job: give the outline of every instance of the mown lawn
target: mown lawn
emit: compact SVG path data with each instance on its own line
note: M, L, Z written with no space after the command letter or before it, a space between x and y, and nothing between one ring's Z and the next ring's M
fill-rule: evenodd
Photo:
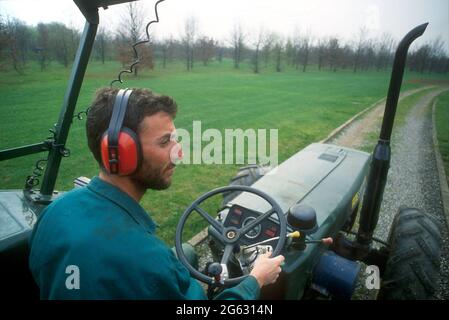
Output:
M313 69L305 73L290 68L281 73L265 71L256 75L245 65L239 70L233 69L229 60L222 63L215 62L206 67L197 64L192 72L186 72L182 63L170 65L167 69L156 68L153 72L143 71L137 78L126 77L124 87L147 87L159 93L172 96L178 103L179 111L175 123L177 127L191 131L193 121L201 121L203 131L208 128L216 128L222 133L227 129L278 129L279 139L279 163L310 143L324 138L336 127L386 94L389 80L389 72L371 72L355 73L348 71L329 72ZM49 135L48 131L57 120L70 71L54 64L45 72L40 72L37 67L30 67L22 77L12 72L3 72L0 78L0 124L1 128L0 149L43 141ZM171 189L160 192L149 191L141 202L160 225L159 234L168 244L173 244L176 224L185 207L199 195L215 187L226 185L240 165L202 165L178 166ZM71 157L63 159L56 186L59 191L72 188L74 178L82 175L90 177L96 174L98 169L86 146L84 121L74 120L66 146L71 150ZM116 63L108 62L105 66L95 62L89 66L78 102L77 111L82 111L88 106L97 88L108 85L121 67ZM35 162L46 154L39 154L20 158L3 161L0 171L2 189L22 188L27 175L31 174ZM197 220L193 220L185 237L189 237L205 226ZM421 83L404 81L403 90L418 87ZM423 78L416 74L406 74L406 80ZM220 199L206 207L212 211Z
M446 177L449 184L449 92L446 92L438 97L435 112L435 118L437 133L439 148L443 161L444 168L446 173Z

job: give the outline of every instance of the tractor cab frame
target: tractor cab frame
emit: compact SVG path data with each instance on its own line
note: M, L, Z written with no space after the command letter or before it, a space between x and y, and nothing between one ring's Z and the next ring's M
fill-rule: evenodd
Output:
M341 298L349 298L353 288L353 281L346 281L347 273L338 272L349 266L348 271L354 273L355 266L348 264L348 260L359 260L380 266L382 272L387 269L391 251L403 247L392 240L392 246L374 250L372 244L374 230L378 223L380 206L386 182L391 156L390 141L408 49L412 42L424 33L428 24L423 24L410 31L399 44L395 55L381 131L377 145L372 155L358 151L321 144L313 144L294 155L279 166L278 175L266 176L252 184L252 188L239 186L213 190L194 201L181 217L176 236L176 249L181 262L186 265L192 275L205 282L213 284L213 277L194 270L185 257L182 247L182 231L185 221L193 210L198 210L199 203L206 198L223 192L238 191L243 193L228 201L215 220L204 212L203 216L210 223L209 234L210 247L216 258L226 266L235 250L235 243L251 247L257 236L265 242L278 231L280 236L285 237L286 232L298 231L308 236L300 238L299 242L278 239L274 252L284 254L286 258L285 268L276 290L276 298L293 299L302 298L307 289L312 286ZM28 269L28 239L39 215L60 193L54 189L62 157L67 156L66 142L99 23L98 9L131 1L109 0L74 0L86 20L57 123L52 131L53 137L38 143L0 151L0 161L42 152L48 152L47 162L40 189L36 189L36 176L29 177L23 190L0 190L0 260L2 289L8 292L10 298L38 298L38 289ZM361 208L359 228L353 241L342 234L353 222L358 211L359 199ZM327 236L336 239L330 250L321 244L317 246L307 245ZM277 217L271 217L272 211L253 196L260 196L269 202ZM246 225L232 223L242 214L251 219ZM425 218L422 214L405 212L402 216ZM233 271L231 265L228 273L243 277L242 270ZM403 224L392 229L406 232ZM273 297L266 291L265 298ZM298 171L298 165L307 170ZM238 281L227 281L232 285ZM221 270L215 277L221 276Z

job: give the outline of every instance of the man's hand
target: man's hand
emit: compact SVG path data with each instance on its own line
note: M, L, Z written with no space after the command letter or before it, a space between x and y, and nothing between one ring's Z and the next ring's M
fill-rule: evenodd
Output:
M273 252L267 252L260 255L254 263L254 267L251 272L250 275L254 276L258 282L261 288L266 285L274 283L278 278L281 271L280 265L284 260L284 256L279 255L274 258L270 258L272 253Z

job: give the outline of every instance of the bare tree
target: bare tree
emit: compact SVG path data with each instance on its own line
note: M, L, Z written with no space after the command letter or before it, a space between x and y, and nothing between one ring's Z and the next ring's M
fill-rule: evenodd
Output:
M293 64L297 70L299 69L301 57L301 37L300 33L298 29L296 29L294 34L292 42L294 55L293 62Z
M130 45L129 43L123 35L119 34L115 35L114 44L117 58L121 64L121 67L124 68L130 63L132 62L132 55L129 47Z
M0 70L5 69L8 63L7 60L8 60L7 56L8 56L6 48L7 48L8 42L8 33L5 18L0 12Z
M134 43L143 38L144 34L144 12L143 8L139 3L135 2L129 2L126 6L124 11L121 16L121 23L119 33L129 40Z
M161 45L162 57L163 68L166 68L167 62L172 60L174 51L175 41L171 35L170 38L163 41L162 41Z
M431 47L429 44L425 44L418 48L418 50L414 53L415 61L415 70L420 71L418 72L423 73L428 64L431 53Z
M307 67L309 63L309 59L311 47L312 39L310 32L301 33L297 28L293 39L294 61L295 68L298 69L302 66L302 71L305 72Z
M27 31L26 26L23 22L16 18L7 17L3 20L2 27L2 36L6 51L6 55L9 59L9 63L11 63L14 69L17 73L22 74L25 63L26 40L27 34L26 36Z
M223 59L225 49L222 43L221 43L217 41L216 47L217 53L217 57L219 62L221 63Z
M444 56L444 41L439 37L438 37L431 43L430 48L430 54L428 70L429 73L433 72L438 64L439 59L443 56Z
M233 54L234 68L238 69L243 57L244 43L246 36L243 32L241 24L236 24L233 29L232 32L231 37L231 41L233 48Z
M67 36L68 36L64 26L61 24L59 24L58 28L55 28L58 32L54 34L58 37L56 44L55 53L58 60L59 61L67 68L69 63L69 49Z
M131 48L131 45L140 40L146 39L145 26L146 28L146 9L139 3L135 2L131 2L126 5L125 10L122 14L120 28L118 32L118 37L120 45L119 50L119 58L123 65L133 61L133 52ZM134 67L134 76L137 76L139 68L144 68L146 67L152 69L154 65L152 49L149 45L140 45L136 47L140 63ZM124 45L127 41L128 46ZM129 59L125 57L129 55Z
M59 62L66 68L67 68L71 59L72 54L70 50L72 49L70 45L70 40L71 32L63 23L53 22L47 25L48 28L50 48L55 59Z
M169 44L169 40L165 40L160 44L162 55L162 66L165 70L167 64L168 56Z
M197 31L198 25L196 18L190 17L185 21L184 28L184 33L182 37L182 41L184 48L185 55L186 61L186 65L187 71L193 70L194 62L194 51Z
M323 66L326 55L327 44L327 40L319 38L318 41L316 51L317 51L318 69L321 70L322 66Z
M365 43L365 38L367 33L367 29L365 27L361 27L359 30L355 47L354 59L353 72L355 73L360 66L363 54L364 47L366 42Z
M365 43L363 50L362 66L362 70L367 71L373 64L373 63L375 56L375 49L374 51L375 44L373 40L372 39L368 39Z
M331 37L329 40L327 48L329 60L329 64L330 70L334 71L335 72L337 71L337 67L340 59L340 46L339 39L335 37Z
M264 32L263 28L260 28L259 31L256 36L253 44L254 46L254 52L252 60L253 68L254 73L259 73L260 71L260 54L261 48L263 45L264 40L265 36L265 32Z
M445 45L441 38L438 38L430 42L423 44L416 50L409 55L408 63L411 71L416 71L422 73L427 70L429 72L440 72L447 73L449 70L449 60L444 49Z
M66 27L66 31L68 35L68 52L70 61L74 61L80 38L80 34L73 23L71 23Z
M353 48L347 44L344 45L344 46L340 48L340 54L339 65L340 65L342 69L346 69L350 67L352 68L353 66L353 57L354 55Z
M309 63L309 59L310 47L312 42L312 38L310 34L311 33L306 33L301 39L300 51L302 56L302 62L303 70L301 71L305 72L308 64Z
M449 58L446 54L445 49L444 49L446 45L443 40L439 37L432 42L431 47L431 54L429 68L429 73L434 72L445 73L449 73Z
M105 63L105 59L107 40L106 38L107 36L104 28L100 28L97 34L95 41L95 48L98 56L102 62L103 65Z
M386 69L392 56L392 52L394 44L394 40L390 34L384 33L380 38L377 44L377 50L376 67L377 71Z
M263 39L262 50L262 55L265 67L265 69L268 65L269 60L270 58L270 54L273 48L273 46L275 39L276 36L271 32L266 32Z
M202 61L204 66L206 66L213 57L214 55L215 49L217 45L214 39L203 36L197 41L198 43L198 52L200 60Z
M291 66L294 65L295 56L296 56L294 45L291 39L289 38L286 43L285 46L285 52L287 65Z
M274 49L273 49L275 60L275 66L276 72L281 72L282 68L281 64L282 60L282 56L284 47L284 43L283 39L279 36L274 36Z
M37 47L36 49L39 55L39 62L41 69L41 71L44 71L47 67L49 63L49 38L48 29L46 25L40 22L37 26Z

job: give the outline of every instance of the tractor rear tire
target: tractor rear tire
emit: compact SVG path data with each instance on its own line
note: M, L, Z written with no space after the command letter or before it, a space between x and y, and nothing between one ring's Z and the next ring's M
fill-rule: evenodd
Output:
M383 276L381 289L379 293L379 299L394 300L419 300L436 299L435 294L438 286L440 271L441 234L437 223L434 218L417 209L411 208L401 208L395 218L389 235L388 242L390 246L390 254L386 266L385 272Z
M237 174L230 180L229 186L241 185L244 186L250 186L258 180L272 168L267 166L254 165L250 165L240 168ZM223 193L223 200L222 204L225 205L236 197L242 192L239 191L235 191L233 192Z

